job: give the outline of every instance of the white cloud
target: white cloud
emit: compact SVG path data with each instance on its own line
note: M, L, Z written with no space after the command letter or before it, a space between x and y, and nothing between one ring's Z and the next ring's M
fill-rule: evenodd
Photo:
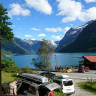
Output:
M31 30L38 31L40 31L40 29L35 28L31 28Z
M38 34L38 37L45 37L47 35L45 34L41 33L43 34Z
M17 18L17 20L20 20L20 18Z
M96 0L85 0L85 2L89 3L94 2L96 2Z
M73 26L73 24L70 24L70 26Z
M30 40L38 40L34 38L33 38Z
M77 2L74 0L57 0L58 3L59 1L58 7L59 13L56 15L61 15L65 17L62 18L62 22L64 23L74 21L79 20L83 22L85 22L96 19L96 7L92 7L88 9L84 9L83 5L79 2ZM85 1L90 1L90 2L94 1L95 3L96 0L87 0Z
M56 28L45 28L45 31L54 32L54 33L57 32L62 32L62 28L58 27Z
M82 12L81 11L81 15L78 17L80 21L85 22L96 19L96 7L93 7L89 9Z
M9 17L13 17L11 16L16 15L29 16L30 15L30 11L27 9L22 8L20 4L18 4L12 3L14 4L10 4L10 8L12 8L8 13Z
M71 28L69 27L65 27L64 29L64 33L65 33Z
M61 15L65 16L62 20L62 22L66 23L65 22L75 21L80 14L82 9L82 4L79 2L77 2L73 0L56 0L60 3L58 5L59 13L56 15Z
M68 31L70 28L68 27L63 28L59 27L55 28L45 28L45 31L56 33L54 32L64 32L64 33Z
M27 37L32 37L32 35L31 35L26 34L26 35L23 36Z
M61 35L59 36L52 35L52 39L53 38L59 41L60 39L61 41Z
M36 10L46 14L51 14L52 12L52 8L50 4L49 5L48 0L25 0L27 4L30 8L34 8Z
M13 27L16 27L14 24Z

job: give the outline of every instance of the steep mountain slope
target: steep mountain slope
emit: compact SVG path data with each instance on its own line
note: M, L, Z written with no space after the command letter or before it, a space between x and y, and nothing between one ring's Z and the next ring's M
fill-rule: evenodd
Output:
M70 30L68 30L63 38L60 42L58 46L55 50L56 51L58 51L64 47L70 44L75 41L75 40L83 29L84 28L89 24L86 24L79 27L75 28L70 28Z
M74 28L70 28L70 30L68 30L63 38L59 43L59 44L55 50L56 51L58 51L64 47L74 42L79 35L82 30L89 24L93 22L95 20L92 20L88 22L81 26Z
M33 45L38 42L37 40L32 40L30 39L26 40L28 39L24 40L26 39L23 40L19 38L15 37L14 36L14 41L18 44L25 49L29 51L31 51L38 52L36 51L32 48ZM40 42L41 41L39 41L39 42Z
M4 50L8 51L14 54L25 54L30 53L28 51L23 48L15 42L11 42L7 43L2 43L1 45L1 49Z
M79 35L73 43L69 44L69 45L64 47L59 50L59 52L81 52L92 51L96 51L96 21L94 21L92 22L85 27L80 33Z

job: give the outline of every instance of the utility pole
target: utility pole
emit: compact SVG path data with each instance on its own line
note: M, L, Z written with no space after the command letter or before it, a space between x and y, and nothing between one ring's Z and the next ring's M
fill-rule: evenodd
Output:
M57 61L56 52L55 54L56 64L56 69L57 67Z

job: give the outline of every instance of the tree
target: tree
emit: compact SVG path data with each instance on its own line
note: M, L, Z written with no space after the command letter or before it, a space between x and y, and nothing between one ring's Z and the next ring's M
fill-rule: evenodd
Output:
M3 8L3 6L0 2L0 75L1 73L1 42L5 42L12 41L13 36L14 36L13 32L10 32L13 30L8 26L11 25L13 24L7 20L10 19L7 14L8 14L7 9ZM0 88L0 96L2 96L2 89ZM1 88L1 74L0 76L0 86Z
M49 46L48 44L49 44L48 40L43 39L41 42L40 40L41 48L39 48L38 53L38 58L37 59L33 58L32 60L35 67L41 69L45 69L49 70L51 65L50 60L49 62L50 57L49 59L50 55L49 57L50 54L53 50L53 46Z
M2 71L11 72L13 67L14 69L15 67L15 61L14 61L10 58L7 59L7 60L3 58L1 60Z

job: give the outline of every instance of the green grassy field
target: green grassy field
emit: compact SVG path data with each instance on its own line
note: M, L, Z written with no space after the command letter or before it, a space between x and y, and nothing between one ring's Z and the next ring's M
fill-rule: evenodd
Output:
M54 91L53 92L54 96L68 96L63 93L58 92Z
M2 71L1 76L2 74L2 78L0 79L2 79L2 83L9 81L12 81L17 78L18 79L20 78L15 74L17 73L9 73Z
M91 82L93 83L89 82L79 82L81 83L77 83L80 87L86 90L95 94L96 94L96 82Z

